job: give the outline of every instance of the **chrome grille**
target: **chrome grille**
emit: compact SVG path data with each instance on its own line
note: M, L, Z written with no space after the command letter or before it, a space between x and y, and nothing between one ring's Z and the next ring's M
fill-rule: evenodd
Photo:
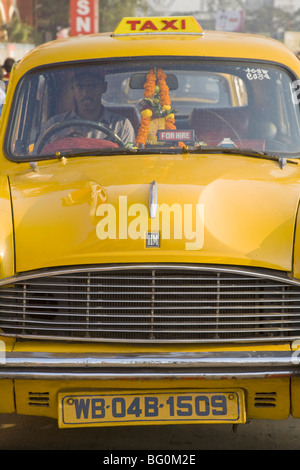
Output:
M5 334L18 336L91 341L180 342L278 341L300 337L300 285L292 282L286 278L264 273L221 268L155 266L151 267L133 267L121 268L88 267L29 276L17 280L12 284L0 286L0 328Z

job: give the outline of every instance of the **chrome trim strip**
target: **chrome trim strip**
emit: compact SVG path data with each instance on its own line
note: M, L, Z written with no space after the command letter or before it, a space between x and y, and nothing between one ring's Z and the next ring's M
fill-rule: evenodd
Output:
M285 343L288 341L295 341L300 339L299 336L290 336L288 337L269 337L251 339L237 338L228 338L224 339L220 342L217 342L216 339L206 339L202 341L190 339L176 339L176 344L242 344L265 343ZM120 339L100 338L102 339L87 337L78 337L73 339L82 343L111 343L134 344L144 344L148 342L144 339ZM64 341L68 342L72 340L71 336L61 336L57 337L37 334L29 336L21 332L17 334L5 333L1 332L1 336L5 337L9 337L17 339L35 340ZM153 344L161 345L162 344L174 344L174 340L163 339L159 340L156 339Z
M131 33L133 32L127 33L119 33L115 34L113 33L109 36L114 37L118 37L143 36L147 36L151 35L156 36L167 36L172 35L185 36L183 35L192 36L204 36L204 32L182 32L178 31L174 32L164 32L159 31L155 32L143 32Z
M105 381L110 380L177 380L190 379L222 380L238 379L242 380L274 378L289 378L293 376L299 376L298 372L282 370L263 372L259 371L245 372L240 372L234 371L220 372L177 372L167 371L160 373L150 371L130 372L107 372L103 373L97 372L88 372L50 371L28 371L0 372L0 379L21 380L100 380Z
M224 367L268 367L289 366L293 364L293 353L289 351L274 352L270 351L265 352L259 351L248 351L244 352L191 352L149 353L130 353L120 354L98 353L84 354L66 353L6 352L4 367L53 367L57 368L72 367L96 367L100 368L113 367L126 367L135 368L139 367L172 368L183 368L199 367L206 368L211 367L215 368Z
M154 181L150 184L149 197L149 208L150 218L154 219L156 217L158 204L158 190L156 181Z
M205 271L229 273L240 275L248 275L259 278L270 279L296 285L300 285L300 280L289 278L285 272L281 275L276 271L269 270L261 268L257 268L257 271L237 266L220 265L176 264L170 263L166 264L152 263L146 263L142 264L131 264L109 265L80 265L63 267L59 267L51 269L46 269L48 268L23 273L4 279L0 281L0 286L31 279L48 276L61 275L75 273L86 272L88 271L93 272L112 271L146 269L175 269Z
M295 360L292 351L269 351L265 352L259 351L248 351L246 352L200 352L196 353L180 352L157 354L135 354L131 353L118 355L104 353L100 354L65 354L8 352L5 358L5 363L0 366L0 379L81 379L87 380L150 379L154 380L169 379L224 379L241 378L245 379L258 378L283 377L300 376L299 360Z

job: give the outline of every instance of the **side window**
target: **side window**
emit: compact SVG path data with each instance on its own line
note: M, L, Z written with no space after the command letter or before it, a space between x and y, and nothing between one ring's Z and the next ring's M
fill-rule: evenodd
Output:
M230 84L223 74L208 72L191 72L181 72L177 73L178 85L178 89L175 90L170 94L174 108L178 110L179 114L188 116L193 108L222 107L231 105L231 101Z
M247 106L248 104L248 98L247 91L245 83L240 77L236 76L231 76L233 88L232 89L232 94L234 95L235 99L235 105L238 106Z
M14 127L13 132L14 138L11 144L16 154L30 154L31 148L30 144L36 132L36 123L38 119L38 108L36 105L38 102L38 79L29 81L24 85L19 102L17 117L14 123Z
M30 129L29 138L27 142L28 150L29 154L32 151L36 138L40 131L41 127L46 120L49 113L49 107L48 82L47 78L43 75L39 75L36 79L36 85L35 89L32 89L28 97L28 112L27 121L30 115L31 126Z
M54 112L55 104L57 100L53 88L53 80L49 74L39 74L27 79L27 81L23 88L19 103L18 119L14 122L14 142L12 143L12 147L17 154L24 154L28 155L32 152L36 139L39 134L44 123L48 120L50 115Z

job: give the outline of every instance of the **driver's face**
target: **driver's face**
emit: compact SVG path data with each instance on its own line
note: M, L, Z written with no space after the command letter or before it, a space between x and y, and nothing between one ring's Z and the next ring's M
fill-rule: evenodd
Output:
M96 116L100 112L101 104L101 99L104 85L103 81L87 77L83 77L80 81L75 80L73 84L74 95L77 105L77 109L80 115L85 118L91 118Z

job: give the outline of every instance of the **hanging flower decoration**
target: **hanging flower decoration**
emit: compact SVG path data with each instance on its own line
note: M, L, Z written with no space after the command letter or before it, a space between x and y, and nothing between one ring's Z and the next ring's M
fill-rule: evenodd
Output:
M149 126L151 120L152 112L150 109L146 109L141 111L141 120L139 128L136 139L136 145L138 146L141 144L145 145L147 139Z
M165 127L167 129L176 129L174 113L176 112L171 106L171 101L169 95L169 88L166 82L167 77L161 68L157 70L150 70L146 77L144 88L144 98L140 101L141 113L141 121L136 140L137 146L146 144L148 137L149 127L152 120L159 118L163 118Z
M172 104L171 103L169 96L169 88L166 83L166 78L167 78L166 74L161 70L163 69L158 69L157 74L157 79L159 90L160 98L160 102L162 107L168 107Z
M156 81L156 76L153 70L150 70L148 74L147 75L146 80L144 86L144 97L146 98L150 98L154 95L155 91Z

